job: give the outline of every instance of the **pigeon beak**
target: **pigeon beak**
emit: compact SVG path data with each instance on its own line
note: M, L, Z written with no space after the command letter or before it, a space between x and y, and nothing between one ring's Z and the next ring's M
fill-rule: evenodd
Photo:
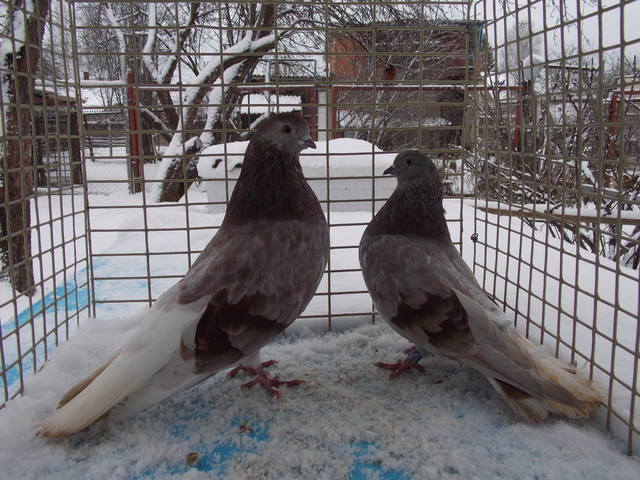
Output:
M396 170L394 166L392 165L385 170L384 169L383 175L394 175L394 174Z
M306 136L301 137L298 141L299 145L304 149L309 148L316 148L316 145L309 134L304 135Z

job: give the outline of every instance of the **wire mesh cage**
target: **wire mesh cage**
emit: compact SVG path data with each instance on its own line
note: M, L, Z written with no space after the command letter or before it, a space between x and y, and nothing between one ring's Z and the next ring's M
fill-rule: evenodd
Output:
M73 329L88 313L88 283L89 279L84 179L82 173L78 124L77 90L69 60L71 34L67 3L60 3L49 6L49 2L37 2L27 5L22 2L2 2L2 96L0 102L2 114L2 163L0 223L0 251L2 262L0 309L2 370L0 380L4 401L22 392L24 376L41 368L55 345L68 338Z
M478 115L478 147L474 161L476 176L476 228L479 235L475 265L483 269L484 288L520 321L530 337L554 346L556 354L588 367L589 374L601 382L608 390L606 424L627 438L629 453L639 432L636 417L638 338L638 282L639 224L637 215L639 167L637 132L638 71L637 67L638 37L629 30L629 10L621 3L598 4L589 2L529 2L526 6L500 9L494 2L475 2L475 16L493 19L486 23L489 48L485 58L497 67L487 74L483 87L474 92ZM513 233L519 238L517 244L511 241Z
M627 2L514 2L466 1L137 2L15 0L1 2L2 146L3 170L0 246L3 254L0 306L2 337L2 387L5 402L23 392L23 376L39 370L57 344L67 339L83 318L125 314L151 303L183 275L220 225L253 129L272 113L290 111L306 119L318 148L302 152L302 167L325 212L331 231L331 256L322 283L300 322L323 323L328 329L377 318L360 273L357 250L362 230L394 189L394 182L381 174L400 150L419 149L436 159L446 191L445 205L452 237L488 293L532 339L553 346L556 355L575 362L606 388L605 426L622 434L631 453L637 438L638 268L640 260L638 140L640 87L635 60L639 39L629 28ZM617 36L603 34L614 23Z

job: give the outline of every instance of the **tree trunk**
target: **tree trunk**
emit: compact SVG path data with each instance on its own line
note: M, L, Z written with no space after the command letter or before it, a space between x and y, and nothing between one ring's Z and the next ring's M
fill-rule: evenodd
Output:
M159 202L176 202L180 200L193 182L197 180L197 155L201 148L208 146L196 141L181 157L177 157L166 173ZM225 90L222 102L223 107L219 107L217 115L212 124L211 129L216 137L213 144L240 140L239 134L235 136L227 132L219 132L229 128L229 120L233 111L243 95L237 87L230 87ZM238 82L252 72L259 61L259 57L248 57L241 66L233 81Z
M183 155L177 157L168 169L162 187L160 202L178 202L186 192L191 184L197 179L197 154L202 148L202 143L198 138L185 151Z
M5 222L2 226L10 277L13 287L19 292L30 295L35 292L31 254L31 232L30 201L33 197L33 178L35 170L32 164L32 141L31 137L32 109L29 100L33 88L40 56L41 43L45 23L49 8L49 0L33 0L33 12L25 12L28 16L25 27L25 32L9 32L10 36L4 41L11 41L11 36L18 39L25 35L26 44L16 42L17 51L6 54L1 60L10 71L3 78L7 95L5 111L6 119L5 129L6 147L4 154L4 182L0 190L3 201L3 211L0 217ZM15 0L8 8L8 25L20 25L14 19L16 15L22 15L25 0Z
M258 48L252 50L253 55L234 55L223 61L202 81L202 85L191 99L184 116L184 130L189 131L197 130L196 117L199 109L203 106L205 98L212 91L211 87L220 78L224 76L226 70L240 63L241 65L230 83L238 83L252 73L261 57L257 53L265 53L274 47L273 43L266 43ZM199 142L200 147L195 151L197 143L193 144L183 156L176 156L165 173L157 200L161 202L176 202L183 196L188 188L197 178L197 154L203 145ZM228 127L228 122L235 106L241 97L239 90L235 87L226 87L221 102L223 107L218 109L216 116L207 128L214 132ZM270 34L275 24L276 14L276 3L263 2L260 9L254 9L260 16L251 24L256 25L253 32L254 40L260 39ZM216 138L214 143L227 142L234 136L223 133ZM158 100L163 101L159 93ZM170 123L172 118L167 118Z
M157 156L151 132L154 130L154 123L146 116L142 114L140 116L140 121L142 133L140 135L141 149L141 153L143 157L142 166L143 167L144 163L155 162L157 161ZM150 109L153 104L153 90L141 89L138 95L138 101L140 106L149 106ZM153 80L147 71L138 65L139 75L143 84L150 84Z

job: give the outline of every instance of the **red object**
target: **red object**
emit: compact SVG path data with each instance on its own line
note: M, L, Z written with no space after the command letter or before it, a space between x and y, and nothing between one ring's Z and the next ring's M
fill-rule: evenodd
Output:
M130 143L130 158L132 175L134 179L138 179L142 178L141 151L140 146L138 104L136 92L134 86L134 76L132 71L127 72L127 82L129 86L127 88L129 137ZM136 193L141 191L141 182L132 182L132 193Z
M618 148L617 144L618 128L611 124L608 129L607 150L607 159L614 159L618 157ZM619 116L619 108L620 94L616 92L612 95L609 107L609 116L608 121L612 124L617 123Z
M521 120L522 98L522 92L520 88L518 88L518 100L516 104L515 118L514 121L515 127L513 136L512 149L514 151L519 151L520 143L520 130L522 121Z
M381 362L377 362L375 365L380 368L388 370L391 370L389 377L394 378L407 371L413 368L419 371L424 373L425 371L424 367L415 362L409 358L404 359L394 364L390 364Z
M331 90L331 112L332 116L331 125L331 130L329 138L331 139L335 139L339 137L337 130L338 126L338 115L337 100L338 88L334 86Z
M288 381L281 381L278 376L271 378L264 369L277 363L275 360L271 360L262 363L260 367L256 368L248 366L239 365L230 371L226 376L232 378L236 376L240 371L244 371L256 377L251 381L242 385L243 388L251 388L259 383L271 396L280 397L280 392L275 388L282 386L290 387L301 385L305 381L297 379Z

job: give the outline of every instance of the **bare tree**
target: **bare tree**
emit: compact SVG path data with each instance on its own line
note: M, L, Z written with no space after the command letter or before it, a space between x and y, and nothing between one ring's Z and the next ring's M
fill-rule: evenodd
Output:
M364 25L365 30L357 30L347 33L338 32L333 34L333 48L339 52L355 52L352 56L336 56L331 74L334 80L357 81L364 86L341 87L336 102L341 105L338 116L339 126L347 131L346 135L369 141L384 149L395 150L410 148L444 148L452 144L460 145L462 138L465 83L475 75L474 66L465 59L450 54L467 50L467 36L474 37L473 24L440 20L435 23L418 22L414 17L405 19ZM398 55L400 50L411 54ZM367 56L357 55L367 51ZM457 87L446 83L458 83Z
M316 47L320 53L325 44L327 32L358 22L375 22L383 18L391 24L404 25L421 15L436 18L441 7L430 7L403 4L355 5L332 2L321 4L307 1L292 3L266 2L228 3L182 2L168 6L157 2L141 3L134 19L126 4L101 4L101 11L93 14L93 23L112 26L95 34L88 31L96 44L98 39L112 51L125 52L141 66L137 80L155 86L153 94L141 89L139 111L145 123L143 130L159 132L169 144L164 153L158 179L163 180L154 186L151 199L158 201L178 201L192 181L195 170L189 166L200 150L212 144L238 139L233 114L242 97L241 85L250 77L263 56L279 45L278 64L286 65L286 52L308 52ZM381 46L353 36L356 41L385 65L396 64L401 76L411 75L413 65L405 64L389 55L373 53ZM379 115L372 131L379 132L398 123L406 109L388 107L383 115ZM379 104L393 103L397 98L384 93L375 101ZM128 41L123 37L133 29L139 32L140 42ZM193 28L196 23L215 26L211 29ZM124 67L115 64L108 67L121 73ZM309 28L299 33L293 27L302 25Z
M619 93L625 84L636 85L640 80L640 74L633 64L626 68L626 80L620 77L621 68L593 64L581 59L580 63L571 60L562 65L546 67L537 83L544 86L544 95L536 96L534 88L506 91L496 86L487 99L477 98L476 106L487 127L479 137L478 151L490 154L474 157L470 169L478 175L478 193L492 200L499 200L512 205L543 205L548 213L560 213L567 208L580 208L584 213L581 225L558 221L547 221L546 225L551 235L636 269L640 263L640 228L626 227L619 233L615 222L608 224L601 219L597 223L588 221L590 211L617 218L617 211L638 211L638 200L640 196L638 132L633 117L638 109L637 97ZM523 105L531 105L526 115L515 121L517 109L524 111ZM508 134L520 133L518 143ZM533 228L536 220L524 218ZM625 128L615 127L620 122ZM625 116L629 121L619 122Z
M194 179L193 170L187 168L190 156L211 144L229 140L223 129L229 124L234 107L240 99L240 91L233 85L239 83L252 72L261 56L275 47L278 37L285 37L288 32L280 30L277 36L274 28L276 19L295 22L295 10L283 10L283 5L265 2L238 5L220 4L217 14L223 17L227 28L220 31L219 44L211 47L223 45L222 51L209 51L217 55L209 56L190 86L186 90L176 111L178 121L159 170L159 175L164 181L156 185L152 194L153 199L159 201L178 201ZM160 83L171 81L165 76L161 77L150 62L145 62L145 66ZM145 47L150 52L154 44L148 41ZM199 130L200 134L186 138L189 133ZM204 107L206 114L205 118L198 116ZM177 62L177 55L169 63Z

